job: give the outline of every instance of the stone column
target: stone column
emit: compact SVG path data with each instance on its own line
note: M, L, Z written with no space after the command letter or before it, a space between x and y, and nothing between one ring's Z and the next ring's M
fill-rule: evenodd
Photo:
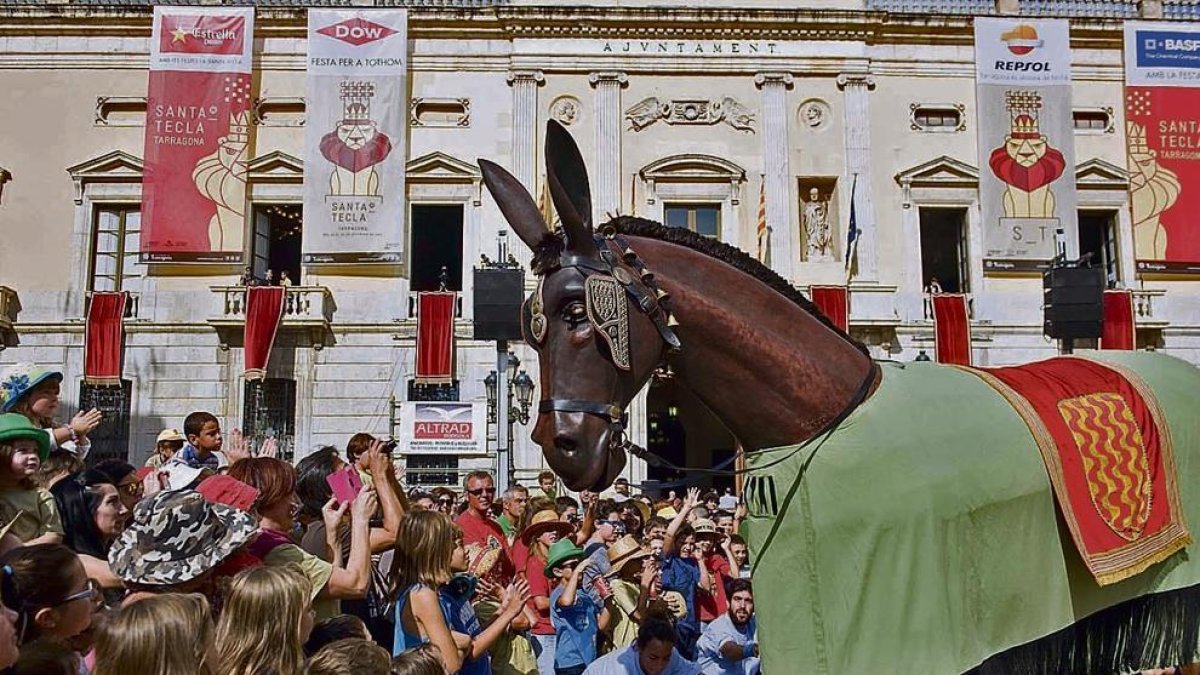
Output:
M607 220L608 214L617 214L620 204L620 187L621 111L621 89L628 83L627 75L622 72L597 72L590 75L589 81L596 91L594 99L595 139L595 161L592 175L593 224L597 225Z
M876 86L873 78L866 74L843 74L838 76L837 83L844 93L845 146L847 170L847 191L853 186L856 223L860 232L857 242L857 273L853 279L866 282L877 282L877 233L872 194L872 174L870 123L870 92ZM841 238L844 247L847 233L843 230Z
M761 89L763 157L767 224L771 229L769 244L769 263L773 269L790 282L795 282L800 249L799 230L792 220L790 154L788 135L787 90L793 86L793 76L788 73L758 73L755 78L756 85Z
M507 80L513 91L512 110L513 131L512 150L512 173L526 188L536 201L538 197L538 182L536 173L537 161L538 87L545 81L542 71L513 71L508 74ZM527 271L530 265L531 251L518 240L513 237L509 243L509 250Z

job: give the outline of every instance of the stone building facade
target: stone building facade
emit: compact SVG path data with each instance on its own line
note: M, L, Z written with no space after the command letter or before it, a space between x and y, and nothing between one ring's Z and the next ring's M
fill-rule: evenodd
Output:
M1143 281L1135 271L1128 211L1122 112L1121 19L1143 16L1196 19L1192 3L1153 2L882 0L653 2L637 0L543 1L258 0L256 39L257 143L249 168L248 257L291 268L301 195L305 65L305 6L406 6L410 8L409 237L459 262L464 303L456 328L458 396L482 401L496 346L471 339L471 266L483 255L494 256L505 223L480 181L476 157L490 158L509 168L537 196L542 190L541 130L551 117L568 126L589 162L596 215L630 213L689 227L754 252L760 193L771 230L772 267L799 286L845 282L846 231L852 187L859 228L857 273L850 285L852 330L881 358L911 360L934 346L924 289L933 275L971 296L975 362L986 366L1052 356L1058 347L1042 336L1040 278L985 275L981 261L971 15L1004 12L1072 17L1073 75L1081 239L1098 252L1113 284L1135 289L1139 343L1200 362L1200 294L1195 281ZM64 369L67 408L79 404L85 308L90 290L130 290L135 300L126 320L125 392L109 403L125 407L121 421L131 460L144 458L160 428L179 425L190 410L211 410L231 427L251 425L241 372L239 266L152 266L137 263L137 230L151 9L143 0L59 0L0 5L0 207L0 327L6 343L0 362L31 361ZM392 400L406 400L415 360L411 265L400 276L310 273L297 264L282 329L267 373L274 387L257 399L300 456L323 444L342 445L356 431L391 434ZM705 464L732 451L733 441L688 397L668 382L643 392L632 409L633 436L651 444L686 435L684 459ZM517 425L514 464L522 480L544 466L526 425ZM804 223L814 189L828 227L828 244L815 251ZM536 356L521 344L511 346L526 368L536 373ZM488 465L492 458L462 459L460 467ZM631 478L646 478L645 468L634 462Z

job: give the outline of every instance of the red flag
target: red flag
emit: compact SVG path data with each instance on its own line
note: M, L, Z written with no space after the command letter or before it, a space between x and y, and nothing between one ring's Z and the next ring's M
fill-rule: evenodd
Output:
M1103 316L1102 335L1100 341L1100 348L1107 350L1134 350L1136 346L1136 332L1132 294L1131 290L1105 290L1103 296Z
M244 378L249 379L264 379L270 353L282 318L287 288L278 286L247 287L246 315L244 338L245 365Z
M767 219L765 197L765 177L760 186L759 204L758 204L756 232L757 236L757 259L761 262L768 265L770 264L770 256L769 237L770 229L767 224Z
M129 296L128 292L94 292L90 297L85 327L85 354L84 377L89 384L116 385L120 383L122 371L123 343L123 320Z
M932 299L935 335L935 358L938 363L970 366L972 362L971 337L969 314L966 294L933 294Z
M823 286L813 285L810 290L812 300L822 313L830 319L833 324L842 330L848 332L849 326L848 290L846 286Z
M449 384L453 381L454 319L457 294L453 292L420 292L418 296L418 317L417 358L415 380L421 384Z

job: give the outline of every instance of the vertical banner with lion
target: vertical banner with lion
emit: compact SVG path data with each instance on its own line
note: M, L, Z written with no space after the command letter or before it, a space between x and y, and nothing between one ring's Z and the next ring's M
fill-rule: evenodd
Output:
M1060 250L1072 259L1078 255L1069 29L1067 20L975 18L976 73L980 163L979 180L985 272L1033 272L1045 267Z
M1137 271L1143 275L1200 275L1200 223L1196 222L1200 207L1200 27L1194 24L1126 22L1124 43L1127 162L1130 178L1130 201Z
M407 13L403 11L310 10L308 17L308 45L304 198L303 260L307 264L397 264L403 261L407 103Z
M254 12L252 8L154 7L144 146L143 209L140 255L141 262L238 262L243 259L245 221L247 160L253 144L251 65Z

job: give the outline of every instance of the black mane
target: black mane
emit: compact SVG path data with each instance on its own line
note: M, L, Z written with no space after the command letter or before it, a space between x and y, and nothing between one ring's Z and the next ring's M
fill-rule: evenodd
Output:
M854 345L865 354L869 354L867 347L836 326L804 295L776 272L741 250L718 240L700 235L684 228L665 226L657 222L633 216L616 216L599 229L610 226L622 234L649 238L685 247L725 263L756 279L787 298L813 316L826 326Z

